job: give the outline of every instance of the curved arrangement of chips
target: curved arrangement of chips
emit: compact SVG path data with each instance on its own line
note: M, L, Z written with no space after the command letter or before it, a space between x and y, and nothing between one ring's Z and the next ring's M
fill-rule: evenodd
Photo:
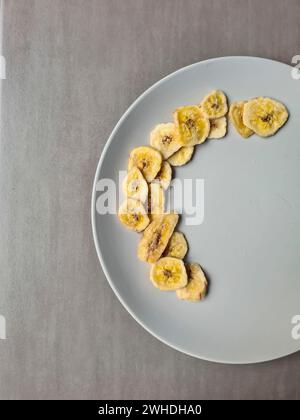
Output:
M266 97L258 97L247 101L233 102L228 109L228 102L226 96L222 91L217 90L207 94L199 105L190 105L177 108L173 114L173 122L160 124L155 127L150 134L150 146L143 146L133 149L130 154L128 166L128 172L123 184L123 191L126 198L119 208L118 216L123 225L131 230L142 233L137 252L138 258L151 264L150 279L155 287L164 291L175 291L179 299L191 301L200 301L207 295L208 282L200 265L196 263L183 263L188 250L188 245L184 234L175 230L179 220L179 215L174 213L165 213L165 192L169 187L172 177L172 166L182 166L190 161L197 146L209 139L221 139L227 134L227 113L231 122L237 131L242 137L247 138L254 134L265 137L275 134L286 122L289 114L286 108L282 103Z

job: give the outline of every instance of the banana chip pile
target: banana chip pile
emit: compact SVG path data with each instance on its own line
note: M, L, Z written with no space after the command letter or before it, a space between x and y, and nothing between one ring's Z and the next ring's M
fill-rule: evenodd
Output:
M272 136L284 125L288 118L288 111L284 105L270 98L260 97L247 101L235 102L231 104L228 113L228 102L226 96L222 91L217 90L207 94L199 105L190 105L177 108L173 114L173 122L158 124L150 134L150 146L141 146L132 150L129 157L128 172L123 184L123 192L126 198L119 208L118 217L122 224L129 229L142 234L138 247L137 255L140 260L151 264L150 279L155 287L164 291L176 291L177 297L182 300L193 301L201 301L207 294L208 282L200 265L196 263L183 263L188 250L188 245L184 234L176 230L179 219L179 214L165 212L165 192L168 188L172 179L172 166L183 166L190 161L197 145L204 143L208 139L222 139L227 133L227 113L234 127L242 137L247 138L254 134L264 137Z

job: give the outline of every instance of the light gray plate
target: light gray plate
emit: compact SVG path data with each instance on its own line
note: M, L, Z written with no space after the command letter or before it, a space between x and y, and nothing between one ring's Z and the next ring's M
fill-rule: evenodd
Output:
M92 201L92 219L94 239L101 264L111 286L124 306L141 325L157 338L176 349L193 356L213 361L232 363L247 363L265 361L286 355L300 350L300 341L292 338L292 317L300 312L300 254L299 250L300 224L299 212L300 206L300 80L292 79L290 66L266 59L247 57L224 57L201 62L182 69L165 78L146 91L126 112L113 131L102 154L96 173ZM215 88L224 90L230 101L260 96L271 96L285 103L290 112L290 120L274 137L263 139L256 136L244 141L231 126L225 140L208 141L197 149L192 162L176 171L176 178L203 178L205 182L205 222L198 226L186 226L184 215L180 228L186 235L190 248L188 260L200 263L209 275L210 291L206 300L200 303L188 303L177 300L175 293L161 292L154 288L149 280L149 266L139 261L135 255L139 237L122 227L116 216L96 214L96 182L101 178L111 178L117 182L119 170L126 169L129 151L139 145L147 144L150 130L158 123L170 121L172 112L177 106L199 102L204 95Z

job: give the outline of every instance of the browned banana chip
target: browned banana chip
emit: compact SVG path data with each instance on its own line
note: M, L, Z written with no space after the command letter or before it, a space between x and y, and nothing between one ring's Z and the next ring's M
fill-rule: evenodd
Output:
M136 148L131 151L129 159L128 170L130 171L133 167L137 167L142 173L147 182L153 181L156 176L161 169L162 161L162 156L159 151L151 147L146 146L142 146Z

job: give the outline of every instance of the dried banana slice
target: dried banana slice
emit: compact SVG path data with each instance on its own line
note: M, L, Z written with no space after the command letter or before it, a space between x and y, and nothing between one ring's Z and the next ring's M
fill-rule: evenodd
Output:
M289 115L287 110L285 106L281 103L272 99L265 97L260 97L251 100L244 105L243 122L246 126L252 130L258 135L262 137L266 137L270 136L274 134L284 125L287 120Z
M229 117L231 122L237 131L242 137L247 138L253 135L253 131L244 124L243 121L244 105L245 105L247 101L242 101L238 102L233 102L230 106L229 113Z
M215 90L205 96L201 103L201 108L206 116L210 119L214 119L222 117L226 114L228 110L227 99L225 95L222 91L218 90Z
M162 156L159 151L156 150L151 147L146 146L142 146L136 148L131 151L129 159L128 170L130 171L133 167L137 167L142 173L147 182L152 182L161 168L162 162Z
M171 214L166 214L162 216L158 216L155 220L151 222L144 232L139 244L137 254L139 259L146 262L153 263L157 261L161 257L178 222L179 216L173 213Z
M189 263L191 264L186 264L186 269L188 277L188 283L186 287L179 289L176 293L178 298L182 300L195 301L203 300L206 295L207 291L208 283L204 274L199 264L193 263Z
M179 134L174 123L167 123L163 124L158 124L153 130L150 135L150 142L151 146L160 151L164 159L166 159L177 151L182 146Z
M168 257L172 257L180 259L184 258L188 250L188 247L186 239L183 233L179 232L174 232L170 240L164 253L164 256Z
M173 155L168 159L168 162L173 166L182 166L189 162L191 159L193 155L194 151L194 147L192 146L190 147L183 147L180 149Z
M164 189L165 190L167 190L169 186L172 179L172 169L170 165L167 161L163 161L161 168L154 181L155 182L160 184Z
M151 220L154 220L155 217L163 215L165 210L165 195L163 187L159 184L155 182L152 182L149 186L149 212L151 215Z
M164 257L159 260L154 264L152 265L150 273L150 278L154 286L163 291L172 291L177 290L187 285L187 275L185 266L182 260L176 258L170 257Z
M192 146L200 144L204 142L207 138L209 133L210 127L210 123L208 119L204 114L201 109L197 106L185 106L179 108L175 110L174 115L174 121L178 130L180 136L181 142L183 146Z
M144 203L147 199L148 195L148 185L139 169L134 166L128 173L123 182L123 191L125 196L129 198L133 198L134 199L139 200Z
M227 131L227 118L225 117L222 117L218 118L210 120L210 132L208 138L211 139L218 139L222 138L226 135Z
M126 199L122 204L119 209L118 216L121 223L129 229L133 230L137 232L142 232L148 225L150 221L145 209L143 205L140 201L132 199Z

